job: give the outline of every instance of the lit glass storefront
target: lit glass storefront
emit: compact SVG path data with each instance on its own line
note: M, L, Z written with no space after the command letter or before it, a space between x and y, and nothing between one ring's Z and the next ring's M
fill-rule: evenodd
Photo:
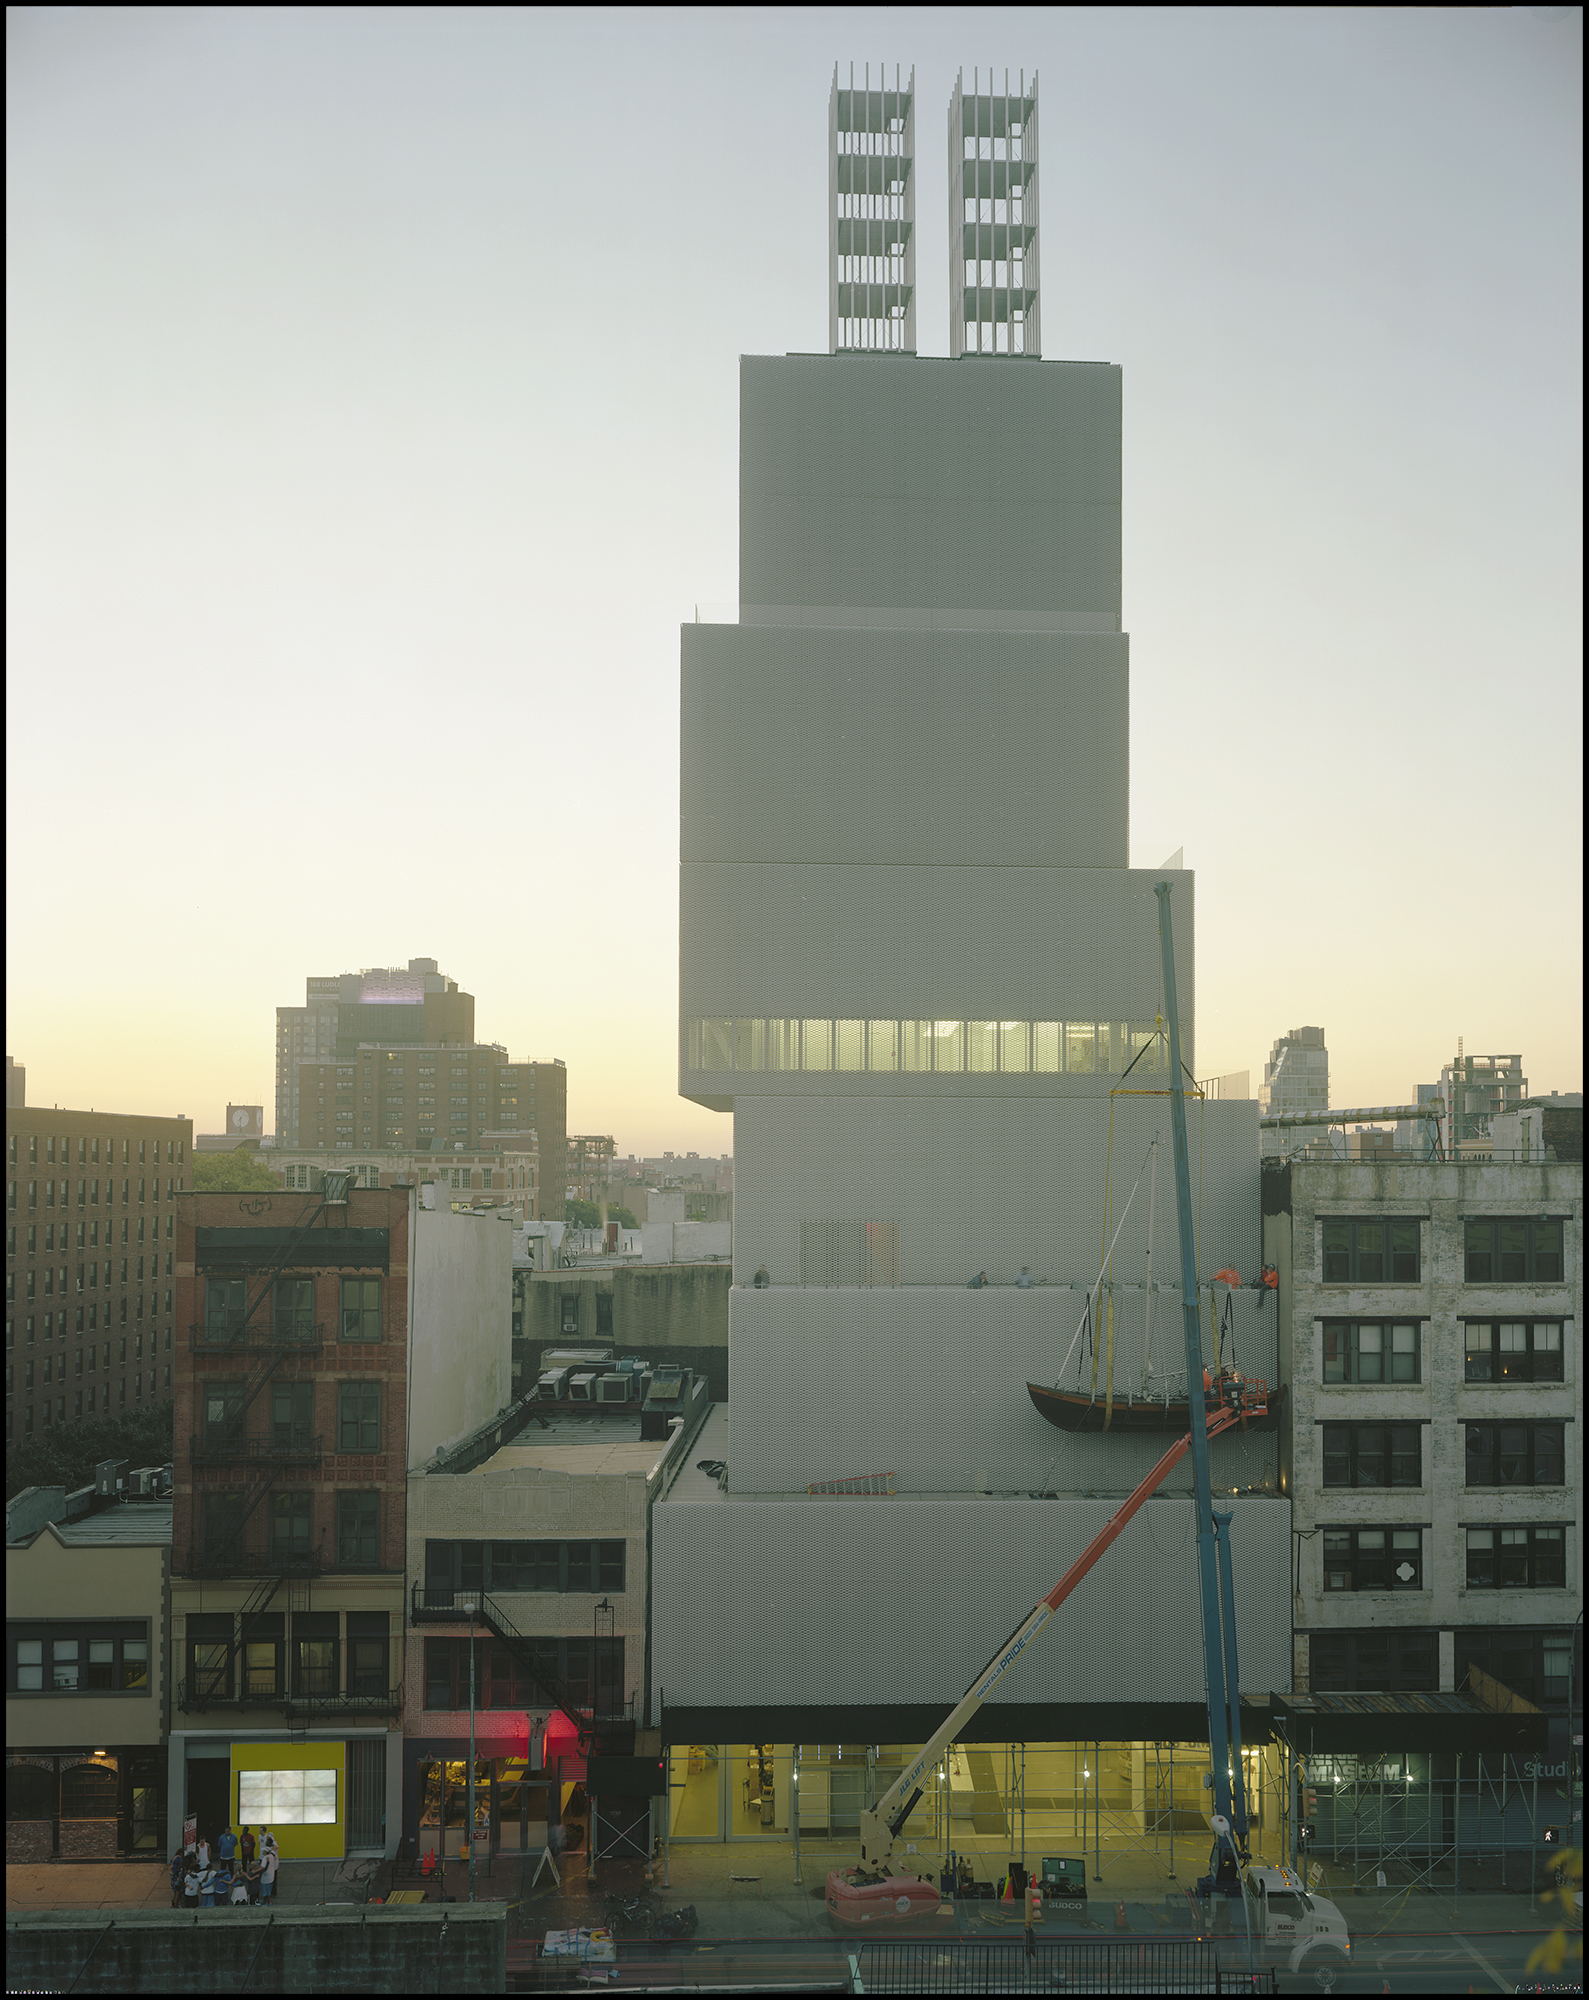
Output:
M915 1848L921 1855L1106 1852L1146 1847L1169 1862L1177 1844L1201 1866L1208 1841L1207 1746L1143 1742L1089 1743L954 1744L932 1773L899 1837L903 1853ZM861 1812L892 1785L919 1745L820 1744L679 1744L669 1752L668 1838L673 1841L791 1840L843 1842L859 1832ZM1272 1829L1278 1844L1283 1826L1283 1762L1272 1745L1243 1752L1254 1846Z
M475 1766L475 1813L480 1852L539 1853L548 1842L548 1827L562 1817L565 1841L575 1845L574 1828L583 1823L580 1812L583 1789L576 1781L559 1787L554 1774L532 1772L524 1756L477 1758ZM443 1848L448 1858L464 1854L468 1836L468 1763L466 1759L422 1760L419 1765L419 1850L424 1852ZM554 1791L568 1794L554 1800Z

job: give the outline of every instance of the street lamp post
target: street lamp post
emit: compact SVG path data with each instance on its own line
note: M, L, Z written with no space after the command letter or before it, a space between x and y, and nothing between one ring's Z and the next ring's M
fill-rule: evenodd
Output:
M591 1722L591 1746L593 1753L600 1753L602 1741L596 1721L601 1711L601 1682L599 1621L603 1614L607 1616L610 1636L616 1612L605 1595L593 1608L593 1640L590 1666ZM587 1793L588 1831L587 1840L587 1880L594 1883L599 1825L597 1802Z
M474 1624L477 1606L472 1598L467 1604L469 1622L469 1757L467 1791L467 1814L469 1881L468 1900L472 1904L476 1898L476 1873L475 1836L476 1736L475 1647Z

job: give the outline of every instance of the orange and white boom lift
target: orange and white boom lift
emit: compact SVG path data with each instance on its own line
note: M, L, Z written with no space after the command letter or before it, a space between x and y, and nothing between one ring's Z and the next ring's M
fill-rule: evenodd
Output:
M859 1866L829 1873L826 1900L829 1913L838 1923L859 1925L927 1915L937 1904L937 1885L891 1872L893 1844L924 1791L924 1781L1013 1665L1188 1451L1192 1453L1215 1806L1246 1857L1247 1813L1242 1783L1236 1674L1234 1600L1229 1559L1228 1514L1214 1515L1209 1480L1207 1443L1258 1411L1242 1378L1211 1382L1203 1366L1188 1154L1169 905L1170 883L1154 884L1160 905L1160 932L1172 1082L1170 1093L1177 1190L1188 1385L1205 1382L1205 1398L1190 1394L1191 1430L1171 1446L1051 1589L999 1647L953 1711L880 1799L861 1814Z

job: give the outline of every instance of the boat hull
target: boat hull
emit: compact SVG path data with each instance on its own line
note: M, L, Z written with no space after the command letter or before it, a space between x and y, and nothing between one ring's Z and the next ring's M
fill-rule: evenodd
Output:
M1185 1399L1162 1401L1116 1396L1111 1413L1106 1413L1105 1401L1028 1382L1028 1394L1033 1405L1052 1426L1073 1433L1159 1433L1184 1433L1190 1425L1190 1406ZM1243 1428L1252 1431L1269 1431L1278 1427L1286 1395L1285 1386L1268 1391L1266 1410L1245 1416Z

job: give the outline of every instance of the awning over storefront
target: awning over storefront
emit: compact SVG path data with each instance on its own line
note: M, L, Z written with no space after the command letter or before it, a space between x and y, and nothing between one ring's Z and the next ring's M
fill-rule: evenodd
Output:
M1296 1752L1349 1753L1436 1751L1518 1754L1543 1752L1547 1746L1548 1716L1522 1705L1507 1711L1488 1706L1466 1693L1366 1692L1271 1696L1274 1729Z

